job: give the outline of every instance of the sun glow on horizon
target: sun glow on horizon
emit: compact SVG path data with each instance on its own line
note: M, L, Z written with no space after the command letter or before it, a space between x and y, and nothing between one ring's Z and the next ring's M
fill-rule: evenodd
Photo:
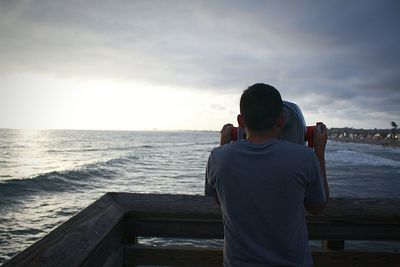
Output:
M2 76L3 83L8 85L0 91L1 97L0 112L8 115L0 117L0 127L7 128L60 129L130 130L218 130L225 121L232 121L236 115L238 103L238 96L217 94L207 91L192 90L191 88L173 88L143 83L123 82L100 79L94 80L71 80L41 75L25 74L26 75Z
M162 130L220 130L225 123L232 123L236 125L236 116L239 112L239 101L242 90L238 89L237 93L217 93L212 90L199 90L199 88L188 88L170 87L140 82L128 82L108 80L102 78L90 80L69 79L36 74L21 74L17 75L6 75L0 76L0 82L5 85L0 91L0 128L33 129L65 129L88 130ZM318 121L323 121L330 127L341 127L346 124L347 116L340 116L329 118L309 107L312 102L309 97L293 99L283 94L284 99L298 104L308 125L313 125ZM353 126L362 128L362 124Z

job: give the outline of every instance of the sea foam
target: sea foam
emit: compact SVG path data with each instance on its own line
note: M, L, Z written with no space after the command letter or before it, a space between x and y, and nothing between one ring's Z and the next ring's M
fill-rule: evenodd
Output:
M331 151L330 153L326 153L326 158L327 162L335 162L344 163L347 165L353 165L358 166L362 165L373 166L383 166L396 167L400 167L400 161L392 160L394 159L389 159L379 156L364 153L350 150L337 150L335 151Z

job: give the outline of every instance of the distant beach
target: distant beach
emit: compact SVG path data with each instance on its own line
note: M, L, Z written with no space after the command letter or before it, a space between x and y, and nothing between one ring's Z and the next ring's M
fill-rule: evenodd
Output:
M338 138L340 137L331 137L328 139L335 141L349 143L357 143L368 144L384 146L391 147L400 147L400 141L395 139L391 140L392 139L378 139L366 138L360 139L356 138L344 137Z
M389 147L400 147L400 135L397 130L391 129L364 129L342 128L332 128L328 130L330 140L349 143L359 143L377 145Z

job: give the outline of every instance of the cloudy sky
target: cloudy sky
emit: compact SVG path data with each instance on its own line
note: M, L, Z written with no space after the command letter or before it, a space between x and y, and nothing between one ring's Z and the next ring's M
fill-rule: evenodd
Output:
M225 122L235 122L241 92L252 83L264 82L275 86L286 100L298 103L309 125L322 120L330 127L390 128L390 121L400 122L400 1L395 1L150 1L76 1L32 0L22 1L0 0L0 128L113 129L117 130L176 129L218 130Z

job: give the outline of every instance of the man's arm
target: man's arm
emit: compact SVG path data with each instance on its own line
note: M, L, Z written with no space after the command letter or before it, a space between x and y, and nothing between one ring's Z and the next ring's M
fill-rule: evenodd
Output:
M213 196L216 200L216 201L220 206L220 202L218 196L214 187L210 185L209 180L210 173L209 173L211 166L210 167L211 159L211 154L207 164L205 182L205 195L208 196ZM231 142L231 133L233 126L232 124L225 124L221 130L220 133L221 134L220 139L220 145L223 145Z
M321 213L327 204L329 200L329 188L327 180L325 162L325 149L327 141L327 129L324 124L319 122L314 133L314 151L319 161L321 171L323 188L325 193L325 202L321 204L305 204L307 211L314 215L317 215Z
M207 196L214 197L214 198L219 206L220 204L220 203L215 187L215 173L214 174L212 168L211 164L212 158L212 154L210 154L207 164L205 178L205 195ZM211 185L210 182L211 180L214 184L214 185Z

